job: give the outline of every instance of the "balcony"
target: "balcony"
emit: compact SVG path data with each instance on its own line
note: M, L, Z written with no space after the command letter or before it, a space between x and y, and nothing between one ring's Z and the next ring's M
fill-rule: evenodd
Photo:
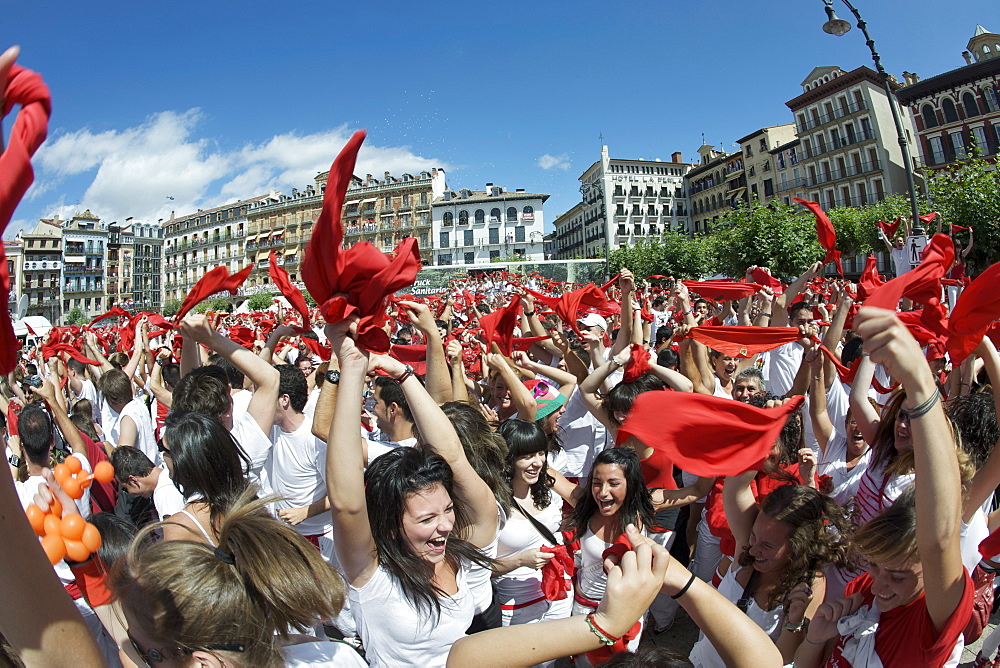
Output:
M836 169L803 179L805 185L811 187L840 180L878 171L880 170L880 163L877 161L864 161L859 164L851 164L842 170Z
M806 158L813 158L826 153L846 147L875 139L873 131L869 129L864 129L852 137L840 137L836 143L830 142L808 147L804 152Z
M868 109L867 104L863 101L859 102L855 101L850 103L846 108L840 107L834 110L833 114L824 114L812 119L808 119L804 127L798 123L797 124L799 134L828 124L855 113Z

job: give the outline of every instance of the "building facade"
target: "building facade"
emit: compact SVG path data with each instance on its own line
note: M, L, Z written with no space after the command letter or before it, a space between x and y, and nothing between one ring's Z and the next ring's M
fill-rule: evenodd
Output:
M13 314L12 319L16 319L18 302L22 293L22 286L21 281L23 273L23 243L20 238L3 241L7 266L10 283L10 290L8 296L8 306L9 312Z
M72 220L65 222L62 229L63 275L62 314L68 317L75 308L85 320L89 320L107 310L105 287L105 266L107 258L108 226L88 210L75 216Z
M38 222L30 232L21 231L18 236L22 243L21 294L28 297L26 315L44 316L53 324L57 324L62 313L60 306L62 302L62 229L59 221L43 219Z
M797 135L800 141L799 152L801 176L807 199L818 202L825 209L841 206L861 206L882 200L888 195L908 192L904 161L916 162L911 120L906 107L900 109L902 123L912 154L903 157L899 146L889 101L876 71L863 66L848 72L838 66L816 67L801 84L803 93L785 103L795 117ZM890 85L896 91L902 86L891 80Z
M132 246L124 251L123 262L131 273L131 285L121 291L121 297L128 305L122 307L140 311L160 312L163 307L163 229L161 225L131 221L122 231L127 234Z
M785 153L773 154L775 149L797 139L795 125L791 123L762 128L739 139L744 163L744 171L741 179L732 179L727 175L727 184L733 182L742 183L746 190L738 194L745 197L744 201L756 201L767 203L778 197L779 178L777 165L778 155L784 163Z
M736 155L717 150L712 145L704 144L698 149L700 160L699 164L690 169L686 175L687 193L691 206L691 224L686 231L692 235L710 234L712 224L717 223L733 203L733 195L740 196L737 184L742 179L745 194L745 176L742 171L742 154Z
M584 203L580 202L554 220L554 230L551 234L550 251L553 259L572 259L594 257L603 247L603 236L598 226L591 226L592 232L596 229L596 237L588 241L585 236L584 225L586 210Z
M799 162L801 141L796 138L785 143L775 147L769 152L772 157L777 180L777 199L787 205L791 205L793 198L805 199L807 194L805 188L805 180L802 176L802 169Z
M916 74L905 73L908 85L900 90L897 95L901 103L907 105L916 125L922 162L926 166L937 169L974 155L988 158L995 162L1000 149L1000 36L978 25L963 54L966 64L953 70L922 80Z
M163 302L183 300L194 284L209 271L219 266L227 266L230 272L237 272L245 266L244 243L248 230L248 210L259 198L243 200L190 214L161 221L162 230L156 237L147 231L140 244L144 246L144 253L153 253L156 246L162 245ZM143 268L143 275L151 278L141 285L150 285L149 290L141 289L139 293L151 295L154 291L152 277L156 258L144 257L143 262L149 261L148 272ZM130 286L135 300L135 282Z
M488 182L484 190L461 189L457 192L446 190L432 202L431 221L432 256L436 265L479 264L513 258L535 261L544 259L544 222L543 205L550 195L525 192L522 188L511 192Z

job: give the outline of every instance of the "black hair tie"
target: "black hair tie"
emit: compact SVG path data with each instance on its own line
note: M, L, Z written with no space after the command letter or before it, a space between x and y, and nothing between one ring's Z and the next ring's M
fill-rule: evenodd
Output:
M225 552L219 547L215 547L214 552L215 557L221 561L230 565L235 565L236 562L234 556Z

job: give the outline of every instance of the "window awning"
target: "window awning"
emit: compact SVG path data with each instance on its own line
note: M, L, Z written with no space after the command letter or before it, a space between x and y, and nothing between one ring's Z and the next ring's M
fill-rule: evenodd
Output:
M270 237L272 233L271 231L267 231L265 232L261 232L259 236L260 241Z
M254 234L249 236L245 238L245 242L249 243L254 241L258 239L258 235Z
M286 256L291 255L295 255L299 252L298 251L297 249L293 249L289 250L287 248L284 252L285 257Z

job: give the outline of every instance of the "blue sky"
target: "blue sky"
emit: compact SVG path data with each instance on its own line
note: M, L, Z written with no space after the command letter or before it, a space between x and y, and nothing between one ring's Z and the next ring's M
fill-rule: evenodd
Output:
M486 182L552 194L545 208L548 223L579 200L577 176L599 157L601 134L613 157L668 158L676 150L691 162L702 139L731 151L734 140L756 129L793 120L784 103L801 92L799 84L816 65L872 65L859 30L837 39L820 31L825 18L822 0L609 3L586 0L570 3L338 2L76 2L35 0L4 8L4 40L22 45L20 63L41 73L52 90L54 108L48 141L35 157L36 183L16 212L6 237L20 226L57 213L65 217L87 208L107 220L156 219L267 192L305 187L319 170L326 170L351 131L366 127L369 133L357 173L415 172L434 166L446 168L450 187L482 188ZM943 7L940 2L869 0L860 6L888 70L900 77L904 69L926 77L963 65L961 53L978 23L1000 33L996 0L965 0ZM849 19L848 10L837 0L837 14Z

